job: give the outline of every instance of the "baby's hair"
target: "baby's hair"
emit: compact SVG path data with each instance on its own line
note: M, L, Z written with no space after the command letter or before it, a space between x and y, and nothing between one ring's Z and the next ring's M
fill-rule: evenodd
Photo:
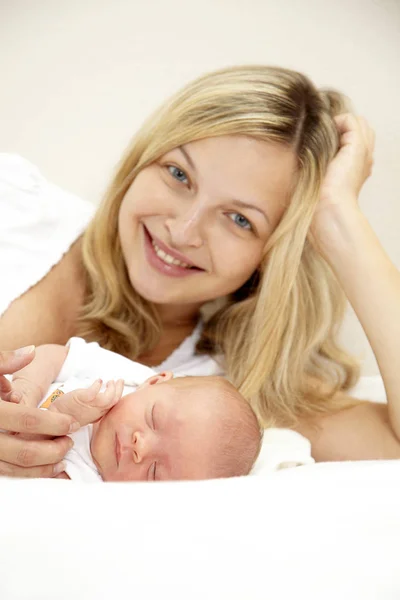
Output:
M228 380L222 377L210 376L196 377L187 376L172 379L167 383L178 388L188 385L192 388L206 388L203 399L216 409L215 434L217 441L212 459L212 471L211 476L214 478L235 477L249 474L258 456L261 449L263 431L261 428L255 413L249 403ZM198 402L200 398L196 397L193 401ZM185 396L190 399L190 394Z

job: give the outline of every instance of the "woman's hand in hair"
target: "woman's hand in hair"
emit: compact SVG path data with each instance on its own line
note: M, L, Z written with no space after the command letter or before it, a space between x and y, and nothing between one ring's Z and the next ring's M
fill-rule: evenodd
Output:
M351 201L356 202L361 189L366 179L370 176L372 171L375 136L374 132L365 119L349 113L345 113L334 118L337 127L339 138L339 149L328 168L321 188L319 210L329 206Z
M77 429L73 427L73 418L64 414L58 414L14 403L7 401L10 390L9 382L3 375L14 373L26 366L32 361L35 355L34 347L30 347L12 352L0 352L0 398L5 398L0 400L0 476L19 477L52 477L64 469L63 465L58 465L72 445L72 441L65 435L72 431ZM22 439L24 435L41 434L49 436L49 439L38 441ZM18 436L12 434L19 432Z
M337 231L342 219L346 220L348 213L353 215L359 212L358 203L358 196L363 185L372 172L375 135L372 129L364 118L348 113L335 117L339 138L339 150L328 167L320 192L320 198L311 227L311 235L319 250L324 254L329 253L331 247L334 243Z

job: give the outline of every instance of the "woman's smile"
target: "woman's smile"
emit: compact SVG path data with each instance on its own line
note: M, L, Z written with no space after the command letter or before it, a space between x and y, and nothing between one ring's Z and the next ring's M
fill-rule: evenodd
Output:
M143 232L145 252L146 257L150 265L159 272L165 275L175 277L185 277L205 270L199 267L182 254L168 247L158 238L149 232L145 225L143 225Z

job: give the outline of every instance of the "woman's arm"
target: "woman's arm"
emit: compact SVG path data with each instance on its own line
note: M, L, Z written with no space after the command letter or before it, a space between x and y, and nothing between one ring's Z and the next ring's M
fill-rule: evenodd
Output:
M330 243L329 261L343 288L368 338L379 366L386 390L390 423L398 439L400 439L400 274L390 260L365 217L357 208L351 210L337 210L331 217L330 230L335 229L334 235L326 236L325 244Z
M336 415L319 419L320 433L314 435L314 440L325 457L328 439L339 448L340 443L347 458L363 458L365 454L372 458L392 458L400 456L400 274L390 260L368 222L358 207L357 198L362 185L371 170L374 137L366 122L351 115L343 115L336 120L341 138L341 147L328 171L312 227L312 234L314 242L335 273L368 338L378 363L387 394L388 405L381 406L370 403L365 403Z

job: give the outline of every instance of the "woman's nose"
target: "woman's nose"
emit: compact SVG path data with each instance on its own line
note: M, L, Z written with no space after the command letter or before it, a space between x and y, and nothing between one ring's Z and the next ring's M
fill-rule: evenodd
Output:
M202 213L202 208L197 204L192 206L189 210L171 217L166 220L166 226L169 232L172 244L177 247L181 247L188 246L198 248L203 245L203 238L201 229Z

